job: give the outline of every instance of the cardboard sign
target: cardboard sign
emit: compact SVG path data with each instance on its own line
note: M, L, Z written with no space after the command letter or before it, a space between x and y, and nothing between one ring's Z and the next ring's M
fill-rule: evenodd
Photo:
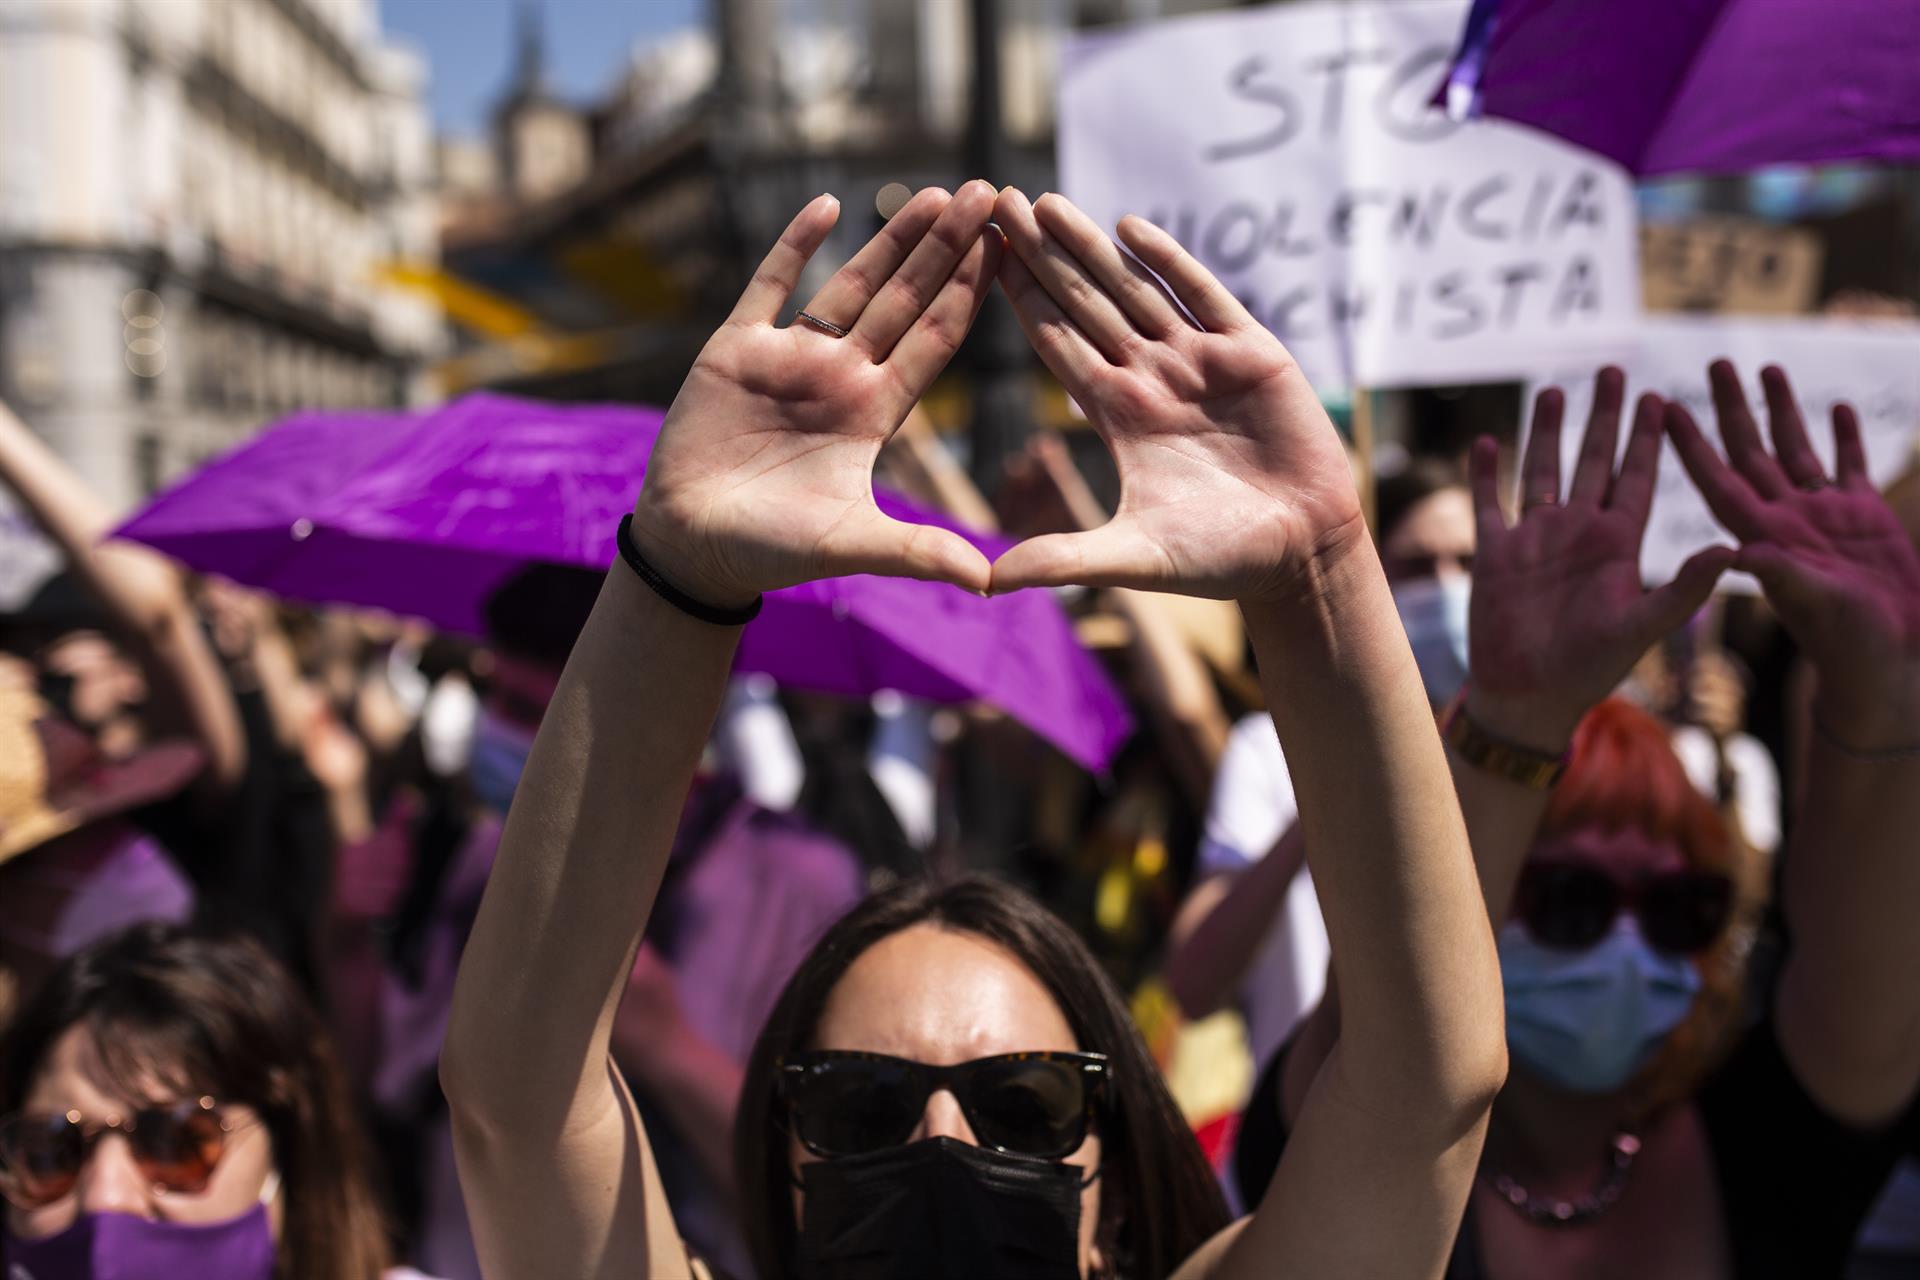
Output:
M1792 383L1814 448L1830 471L1834 452L1830 413L1833 404L1846 400L1858 413L1872 478L1883 487L1909 467L1920 426L1920 324L1905 322L1848 322L1793 319L1648 316L1633 354L1626 362L1627 398L1619 443L1624 451L1634 398L1648 390L1684 404L1712 442L1720 443L1707 377L1708 364L1722 357L1733 360L1748 391L1750 407L1765 436L1767 417L1758 374L1765 364L1781 365ZM1710 545L1739 545L1711 515L1669 443L1663 443L1656 495L1643 548L1642 572L1649 585L1668 582L1690 555ZM1561 387L1568 398L1562 432L1562 488L1571 480L1591 402L1593 366L1566 369L1535 384L1526 396L1529 416L1534 391L1551 384ZM1728 574L1721 589L1753 594L1758 585L1747 575Z
M1623 350L1639 309L1635 203L1629 179L1609 161L1522 128L1494 121L1455 122L1428 106L1467 14L1466 0L1356 0L1204 15L1076 36L1062 54L1059 155L1063 191L1110 231L1130 211L1167 228L1284 340L1318 390L1523 378L1568 358L1600 359Z
M1776 226L1748 218L1714 217L1677 224L1649 224L1641 228L1641 266L1644 307L1657 312L1724 312L1742 314L1804 314L1812 311L1819 291L1823 253L1819 237L1804 229Z

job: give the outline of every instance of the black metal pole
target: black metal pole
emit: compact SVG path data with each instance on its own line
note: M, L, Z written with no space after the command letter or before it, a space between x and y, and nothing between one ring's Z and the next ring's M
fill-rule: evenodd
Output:
M996 288L980 312L969 338L969 366L974 376L970 432L972 478L990 499L998 490L1006 459L1022 448L1031 429L1030 404L1029 349L1006 300ZM999 186L1014 180L1001 115L1001 0L971 0L974 65L973 90L966 153L970 178L983 177Z

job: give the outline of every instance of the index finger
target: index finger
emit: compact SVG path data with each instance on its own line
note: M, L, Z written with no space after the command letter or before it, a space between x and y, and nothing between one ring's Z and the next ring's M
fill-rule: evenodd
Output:
M807 264L823 242L837 220L840 205L834 196L827 194L815 198L796 215L754 274L729 317L729 324L771 324L776 321L798 283Z

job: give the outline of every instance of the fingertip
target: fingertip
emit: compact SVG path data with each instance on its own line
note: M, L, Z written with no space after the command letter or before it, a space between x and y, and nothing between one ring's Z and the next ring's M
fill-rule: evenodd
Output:
M1703 549L1692 556L1685 567L1700 573L1710 573L1714 579L1734 566L1740 554L1736 548L1720 544L1716 544Z
M1033 206L1036 216L1049 223L1059 223L1068 220L1074 211L1074 206L1063 196L1055 192L1045 192L1035 201Z

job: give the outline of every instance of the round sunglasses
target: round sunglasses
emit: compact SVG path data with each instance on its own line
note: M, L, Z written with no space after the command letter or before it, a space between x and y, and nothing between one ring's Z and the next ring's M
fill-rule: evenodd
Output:
M0 1121L0 1194L22 1209L33 1210L58 1200L73 1190L98 1141L110 1132L123 1136L141 1176L158 1189L177 1194L195 1194L205 1190L234 1133L258 1120L239 1120L208 1096L164 1106L150 1107L102 1120L87 1120L80 1112L50 1113L21 1112Z
M1592 864L1568 862L1530 865L1522 873L1515 899L1515 914L1542 945L1562 949L1582 949L1603 939L1622 910L1634 912L1646 941L1659 950L1676 955L1694 955L1712 946L1731 918L1734 897L1732 881L1722 874L1688 870L1660 874L1627 886Z
M951 1090L980 1145L1006 1154L1056 1160L1076 1151L1086 1139L1108 1078L1108 1059L1102 1054L1059 1052L1017 1053L987 1057L949 1066L934 1066L886 1055L849 1051L817 1051L787 1055L778 1062L778 1093L794 1134L808 1151L823 1157L862 1155L905 1143L917 1126L933 1091Z

